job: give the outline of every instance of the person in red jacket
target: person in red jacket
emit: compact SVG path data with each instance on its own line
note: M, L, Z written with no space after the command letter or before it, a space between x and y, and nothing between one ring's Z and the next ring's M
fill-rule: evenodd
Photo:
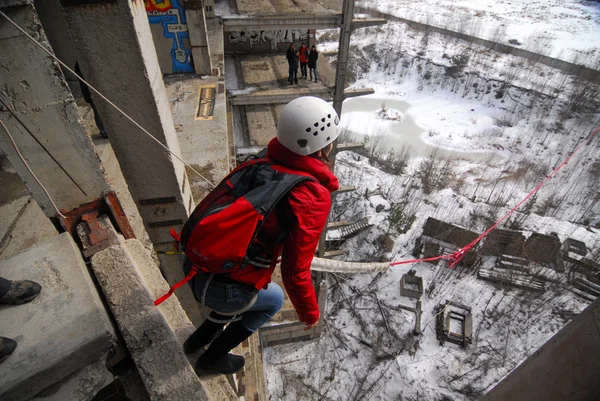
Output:
M261 251L252 255L248 265L229 274L215 275L210 281L205 274L199 273L191 283L196 298L200 300L205 290L205 304L213 309L210 316L184 343L184 350L188 353L194 352L210 343L210 347L201 355L195 365L196 372L235 373L244 367L244 358L228 353L269 320L281 308L284 298L283 290L275 283L270 282L258 292L256 302L245 312L241 313L241 318L231 323L223 330L228 318L218 313L229 313L249 304L256 294L255 285L264 277L266 268L281 255L281 273L286 291L301 321L306 324L306 331L316 326L320 315L310 270L312 260L322 231L326 223L331 204L331 193L339 188L338 180L328 166L327 161L338 133L339 118L332 106L322 99L311 97L301 97L287 104L282 111L279 120L277 137L269 142L266 158L273 164L310 174L314 180L304 181L292 188L286 197L278 203L275 211L266 218L257 236L257 243ZM191 269L191 262L187 261L183 265L186 273Z
M300 47L299 50L299 59L301 68L301 72L302 78L307 79L307 71L309 51L308 47L306 46L304 42L302 42Z

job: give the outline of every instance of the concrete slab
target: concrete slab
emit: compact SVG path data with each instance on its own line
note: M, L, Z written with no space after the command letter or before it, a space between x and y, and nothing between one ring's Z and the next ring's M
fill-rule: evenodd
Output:
M106 362L103 357L92 364L88 365L59 382L46 389L31 399L30 401L63 401L67 400L88 401L92 400L101 389L111 383L114 379L113 375L106 369Z
M258 1L252 0L236 0L235 3L238 13L255 16L260 15L299 15L307 17L317 15L340 14L342 7L342 0L318 0L314 1L306 0L262 0Z
M0 171L0 205L4 205L24 196L28 194L27 188L8 160L5 155L0 157L0 162L1 166Z
M246 106L246 114L250 143L251 146L265 147L271 139L275 137L277 133L276 124L272 106L268 105L254 105L250 106Z
M277 80L272 65L271 58L256 56L255 57L251 57L241 60L242 75L245 84L251 86L257 86L261 87L263 86L270 87Z
M27 205L30 201L30 196L23 196L4 205L0 206L0 250L3 249L10 233L18 220L24 212Z
M43 212L39 205L28 197L24 197L27 201L22 210L15 209L9 210L1 210L14 213L15 218L12 223L8 228L10 231L6 233L5 239L1 242L0 255L0 259L6 259L35 245L50 239L58 235L57 230Z
M43 289L39 297L30 303L18 306L4 306L0 308L1 334L14 339L19 343L15 353L3 363L0 372L0 400L26 400L53 384L95 361L106 356L117 340L113 328L78 248L68 233L56 236L26 251L0 262L2 276L9 279L31 279L41 284Z

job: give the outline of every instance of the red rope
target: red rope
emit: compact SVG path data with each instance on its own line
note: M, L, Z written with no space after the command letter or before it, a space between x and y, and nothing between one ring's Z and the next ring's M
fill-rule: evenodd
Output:
M157 306L159 305L167 299L179 288L187 282L191 280L198 272L198 266L193 265L187 276L183 279L177 283L170 287L169 291L154 301L154 305Z
M450 261L449 268L453 268L464 256L468 251L475 247L478 242L486 236L503 221L507 218L531 197L565 165L580 151L583 146L587 145L600 130L600 126L598 126L583 143L578 146L572 154L571 154L523 199L494 224L478 237L470 243L465 246L454 253L427 258L395 262L390 263L390 266L394 266L404 264L420 262L434 261L442 259L449 259Z

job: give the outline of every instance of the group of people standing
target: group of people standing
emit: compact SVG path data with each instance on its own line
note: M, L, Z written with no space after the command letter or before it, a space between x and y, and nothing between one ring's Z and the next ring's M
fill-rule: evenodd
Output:
M289 66L289 75L288 80L289 84L298 83L298 65L300 65L301 75L303 79L308 79L307 67L310 73L310 78L311 82L314 74L315 83L318 79L317 72L317 65L318 53L315 46L312 46L310 51L303 41L300 47L297 51L293 42L291 43L287 51L286 56Z

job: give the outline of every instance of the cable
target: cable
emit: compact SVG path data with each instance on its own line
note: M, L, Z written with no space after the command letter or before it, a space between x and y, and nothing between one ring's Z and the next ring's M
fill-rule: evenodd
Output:
M1 15L45 52L62 66L77 77L78 79L114 108L126 117L130 121L162 147L183 164L214 188L216 185L209 180L187 163L180 157L172 151L165 145L156 138L148 131L134 120L127 114L95 88L91 85L59 59L34 38L30 35L2 11L0 11L0 15Z
M57 206L54 202L48 191L40 181L28 164L27 162L21 153L19 149L10 132L2 120L0 120L0 124L6 132L10 140L18 155L32 176L44 192L59 216L66 220L67 219L65 215L61 213Z

